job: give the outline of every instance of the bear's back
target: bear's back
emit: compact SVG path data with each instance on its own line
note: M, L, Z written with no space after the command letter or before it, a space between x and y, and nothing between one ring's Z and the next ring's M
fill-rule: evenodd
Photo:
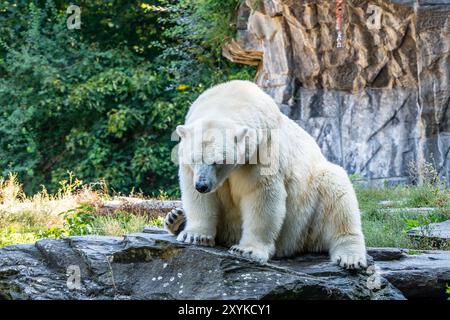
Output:
M251 127L268 128L266 127L274 128L279 124L281 113L278 107L272 98L263 91L255 84L249 81L237 80L227 82L217 85L207 90L196 99L190 108L186 118L186 124L198 120L216 120L221 119L233 121L235 123L240 123L245 124Z

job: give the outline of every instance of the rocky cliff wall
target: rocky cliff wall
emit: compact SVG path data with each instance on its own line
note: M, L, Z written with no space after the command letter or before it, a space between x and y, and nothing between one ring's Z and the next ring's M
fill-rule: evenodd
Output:
M360 173L372 183L388 181L395 182L407 182L411 180L410 165L417 166L425 161L432 163L443 179L450 180L450 0L343 0L341 13L336 12L338 0L247 0L239 7L236 18L237 38L224 46L223 55L232 61L259 66L255 81L276 100L282 111L315 137L328 159L345 167L349 174ZM337 40L340 31L343 40Z

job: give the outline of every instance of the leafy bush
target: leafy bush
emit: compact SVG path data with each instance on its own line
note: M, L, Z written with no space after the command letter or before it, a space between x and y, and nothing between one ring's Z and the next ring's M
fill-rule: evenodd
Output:
M136 189L150 195L157 195L162 189L170 197L178 194L176 166L171 162L171 152L176 142L171 141L172 131L183 119L189 104L206 88L216 83L236 78L251 79L255 70L227 62L220 55L220 45L231 36L230 19L239 1L193 0L176 1L172 0L137 1L121 0L102 1L80 0L82 26L80 30L67 30L65 11L70 1L28 1L4 2L0 4L0 176L6 176L10 172L17 172L27 194L35 194L44 184L52 193L58 189L58 182L65 178L67 171L72 171L86 183L105 180L112 191L126 193Z
M93 215L94 211L94 207L84 204L76 208L68 210L67 212L63 213L63 215L65 222L64 228L67 229L69 235L83 235L92 234L93 232L92 224L94 220L94 216Z

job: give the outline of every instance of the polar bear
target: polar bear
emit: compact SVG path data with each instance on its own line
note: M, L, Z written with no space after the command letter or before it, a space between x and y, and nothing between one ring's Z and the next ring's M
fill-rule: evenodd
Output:
M235 80L209 88L191 105L184 124L177 127L176 131L181 140L178 146L179 178L184 214L186 219L184 228L178 235L177 240L186 243L212 246L216 243L230 248L230 253L263 263L274 257L289 257L305 252L319 252L328 251L332 261L345 268L354 269L366 267L366 251L357 199L351 183L345 171L340 167L327 161L313 138L293 121L281 113L273 99L252 82ZM168 215L168 221L180 226L180 211Z

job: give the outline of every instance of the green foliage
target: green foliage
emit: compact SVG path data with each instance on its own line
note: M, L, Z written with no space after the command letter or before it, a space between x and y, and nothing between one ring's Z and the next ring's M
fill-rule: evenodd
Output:
M67 171L68 177L68 179L65 179L58 182L59 186L58 192L58 196L62 197L62 196L66 195L73 194L82 187L83 182L74 176L73 172L69 171L68 173Z
M74 234L70 232L70 231L65 228L63 228L54 226L47 229L40 230L36 233L36 237L37 239L46 238L59 238L69 236Z
M418 220L414 219L407 219L405 220L406 230L409 230L413 228L419 227L421 224Z
M92 224L94 220L94 208L88 205L82 205L74 209L69 210L63 214L65 222L65 227L68 231L69 235L83 235L92 234L93 232Z
M230 20L239 1L226 2L215 0L164 0L142 1L116 0L80 0L82 26L80 30L68 30L66 24L68 1L36 0L0 3L0 176L5 176L10 172L17 172L27 194L33 194L44 184L52 193L59 188L58 184L70 170L86 183L104 180L113 191L127 193L133 189L155 196L163 189L170 197L178 194L177 169L171 160L172 149L177 142L171 140L172 130L182 121L189 105L206 87L234 78L252 79L255 70L225 61L220 54L221 44L232 36Z

